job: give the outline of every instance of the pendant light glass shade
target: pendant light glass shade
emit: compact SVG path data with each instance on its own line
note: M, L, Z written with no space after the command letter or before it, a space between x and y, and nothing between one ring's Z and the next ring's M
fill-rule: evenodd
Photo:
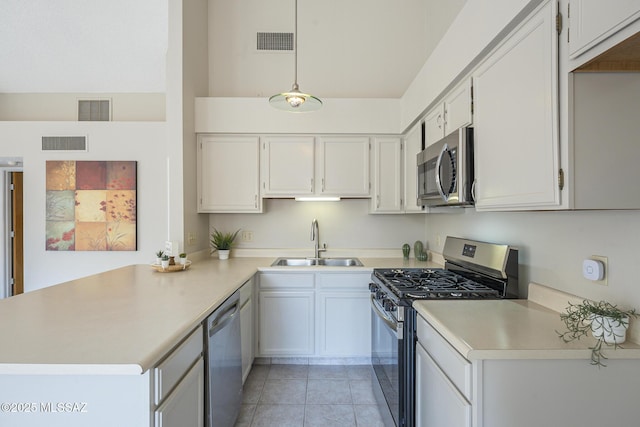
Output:
M297 0L295 0L295 11L294 34L295 41L294 56L294 82L291 91L274 95L269 98L269 102L274 108L285 111L292 112L305 112L316 111L322 107L322 101L318 98L312 95L300 92L297 80L297 55L298 51L297 44Z

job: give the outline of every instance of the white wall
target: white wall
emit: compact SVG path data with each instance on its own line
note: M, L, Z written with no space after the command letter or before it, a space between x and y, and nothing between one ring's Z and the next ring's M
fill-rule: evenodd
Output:
M503 37L506 32L514 28L517 22L543 0L469 0L465 4L402 97L401 104L401 129L402 133L439 97L454 85L479 62L483 55Z
M165 93L14 93L0 93L0 120L5 121L76 121L78 117L78 99L111 99L112 121L165 121Z
M526 297L526 286L530 280L590 299L606 299L614 303L633 306L640 309L640 286L637 279L640 262L640 250L636 249L640 240L640 211L587 211L478 213L471 209L459 209L450 214L429 214L426 219L427 238L432 248L441 253L443 247L435 244L438 235L443 239L448 235L513 245L520 249L520 294ZM608 286L602 286L584 279L581 272L582 261L592 255L600 255L609 257Z
M163 247L168 234L167 205L167 151L166 124L160 122L154 123L113 122L107 123L51 122L0 122L0 151L3 155L24 157L24 234L25 292L125 265L153 262L155 251ZM45 251L45 172L46 160L134 160L138 162L138 197L137 228L138 250L134 252L59 252ZM89 152L41 152L41 139L42 135L87 135Z
M253 249L272 248L283 249L282 255L293 254L289 249L297 250L302 249L306 250L305 256L313 256L313 243L310 239L311 224L313 219L318 219L321 242L326 243L330 251L355 250L349 255L358 255L358 249L370 250L381 249L392 249L396 256L401 256L401 247L404 242L413 245L414 241L424 239L424 214L392 215L368 215L370 199L347 199L336 202L297 202L291 199L264 199L264 214L213 214L209 216L211 225L223 231L234 231L239 228L253 232L253 241L249 243L242 242L238 238L238 249ZM330 252L326 255L343 255L342 253Z
M208 241L205 237L208 231L208 217L197 213L197 196L196 169L197 143L195 129L195 98L199 96L206 96L208 92L209 73L208 64L208 0L190 0L183 3L183 70L182 95L184 100L183 109L183 138L182 142L183 154L183 207L184 215L183 238L184 244L181 250L188 253L208 248ZM187 236L191 233L202 238L190 242Z

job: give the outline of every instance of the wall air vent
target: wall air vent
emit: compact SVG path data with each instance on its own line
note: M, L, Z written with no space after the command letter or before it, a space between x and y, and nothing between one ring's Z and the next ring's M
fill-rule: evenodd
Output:
M86 136L42 136L42 151L87 151Z
M111 101L108 99L85 99L83 100L78 100L78 121L111 121Z
M257 51L294 51L294 37L293 33L273 33L257 32Z

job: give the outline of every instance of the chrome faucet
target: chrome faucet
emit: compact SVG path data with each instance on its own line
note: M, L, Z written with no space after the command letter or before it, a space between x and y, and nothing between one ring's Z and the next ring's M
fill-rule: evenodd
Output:
M314 241L314 258L320 258L320 252L326 251L326 242L320 249L319 227L317 219L313 219L311 227L311 237L310 239Z

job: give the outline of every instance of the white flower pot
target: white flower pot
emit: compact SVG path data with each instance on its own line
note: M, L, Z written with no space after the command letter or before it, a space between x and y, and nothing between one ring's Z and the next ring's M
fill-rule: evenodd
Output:
M179 261L181 265L185 265L187 262L187 257L183 257L185 258L179 258Z
M157 265L161 265L162 260L161 257L157 257L156 259L156 263Z
M230 250L218 250L218 256L220 260L225 260L229 258Z
M167 260L161 260L161 265L163 269L165 269L169 267L169 262L171 261Z
M626 331L629 325L629 318L625 317L620 321L609 317L594 315L591 322L591 327L594 338L601 339L608 344L620 344L625 342L626 338Z

